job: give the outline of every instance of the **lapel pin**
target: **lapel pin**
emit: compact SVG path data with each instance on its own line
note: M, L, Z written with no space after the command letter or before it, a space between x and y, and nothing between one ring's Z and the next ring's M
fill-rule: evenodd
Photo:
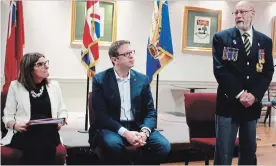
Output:
M236 40L233 40L233 43L236 44Z

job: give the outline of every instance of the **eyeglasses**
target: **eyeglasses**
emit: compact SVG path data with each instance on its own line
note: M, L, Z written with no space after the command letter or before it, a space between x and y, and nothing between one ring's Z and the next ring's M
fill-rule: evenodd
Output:
M254 10L238 10L240 11L236 10L238 11L232 12L233 15L237 16L239 13L243 16L249 12Z
M128 52L120 54L119 55L119 56L123 56L128 57L133 56L135 54L135 50L133 50Z
M48 60L44 62L38 62L33 65L39 67L40 67L44 66L42 67L49 67L49 60Z

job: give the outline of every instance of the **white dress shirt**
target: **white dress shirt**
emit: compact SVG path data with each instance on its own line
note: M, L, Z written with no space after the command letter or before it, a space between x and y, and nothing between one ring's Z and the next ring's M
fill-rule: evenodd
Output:
M128 77L126 78L122 78L117 74L115 70L115 74L118 85L120 95L121 103L121 108L120 121L133 121L134 119L133 115L131 111L131 106L130 83L130 75L128 72Z
M134 119L134 117L131 111L131 105L130 88L130 72L128 73L128 77L126 78L122 78L118 75L116 71L114 69L114 71L118 85L120 96L121 102L121 106L120 121L133 121ZM121 127L118 132L122 137L124 133L127 129L125 127Z
M128 77L126 78L122 78L118 75L116 71L114 70L116 78L118 85L120 96L121 102L121 106L120 121L133 121L134 119L133 113L131 111L131 102L130 85L130 72L128 73ZM121 127L118 131L118 134L122 136L127 129L125 127ZM140 130L147 129L151 134L151 130L147 127L144 127Z
M239 29L243 42L244 44L245 37L242 35L246 32L249 34L248 38L249 36L250 46L252 46L253 38L253 34L252 25L248 31L245 31ZM238 99L244 91L243 89L236 97Z
M244 44L245 37L242 35L246 32L249 34L249 38L250 44L252 47L253 38L253 34L252 25L248 31L245 31L239 29L243 42Z

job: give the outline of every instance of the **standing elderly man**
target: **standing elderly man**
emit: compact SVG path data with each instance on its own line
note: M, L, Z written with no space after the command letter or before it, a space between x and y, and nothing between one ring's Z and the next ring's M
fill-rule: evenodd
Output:
M231 165L236 136L239 128L239 134L240 152L238 164L252 165L256 164L255 160L256 146L256 128L257 120L260 116L261 110L261 101L271 82L274 71L272 53L272 40L265 35L255 30L252 25L252 21L255 15L255 11L253 5L245 1L237 3L233 12L235 19L236 26L232 28L216 33L213 39L213 68L215 77L218 83L217 96L216 121L216 146L214 164L217 165Z

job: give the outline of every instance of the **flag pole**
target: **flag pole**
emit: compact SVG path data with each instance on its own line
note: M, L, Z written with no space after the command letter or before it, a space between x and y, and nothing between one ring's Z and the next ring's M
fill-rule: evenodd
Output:
M158 92L159 78L159 74L157 74L157 78L156 87L156 112L158 112Z
M89 68L87 71L87 80L86 95L86 105L85 120L85 129L83 129L85 130L81 129L77 132L84 133L88 133L88 102L89 88L89 75L88 77L89 73Z
M158 96L159 82L159 74L157 74L157 78L156 87L156 107L157 119L157 123L158 121ZM158 131L162 131L164 130L157 127L156 131L157 130Z

